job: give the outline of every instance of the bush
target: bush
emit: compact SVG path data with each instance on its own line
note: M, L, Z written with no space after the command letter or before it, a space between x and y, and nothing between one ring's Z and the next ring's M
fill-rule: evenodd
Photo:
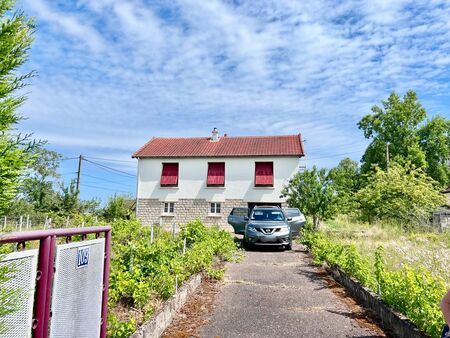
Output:
M314 262L320 264L325 262L333 266L338 266L349 275L356 278L365 286L378 293L383 301L405 315L421 330L436 338L441 337L440 332L444 322L439 306L440 300L447 289L443 280L433 276L425 269L414 269L406 265L397 271L387 271L383 258L383 249L381 245L376 252L374 265L370 264L369 259L357 251L356 246L349 244L343 244L329 239L324 233L313 231L306 226L303 231L302 243L309 247L314 258Z
M109 295L109 337L127 337L136 330L137 326L151 315L159 302L173 295L176 288L176 275L179 285L197 272L206 271L208 275L214 278L220 278L223 274L220 269L214 269L215 257L224 260L231 259L236 248L235 244L230 234L216 227L207 227L199 221L193 221L182 226L179 235L174 238L168 232L159 232L154 244L150 243L150 228L142 225L136 220L120 220L113 223L112 238L112 244L113 252L112 257ZM186 237L187 252L183 255L184 237Z

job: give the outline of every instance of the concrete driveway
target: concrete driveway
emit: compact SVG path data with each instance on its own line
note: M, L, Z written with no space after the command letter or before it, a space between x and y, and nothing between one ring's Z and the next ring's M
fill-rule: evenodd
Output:
M317 269L310 265L308 255L301 251L300 245L295 245L293 251L267 250L246 252L245 258L239 263L228 263L225 283L221 287L216 299L216 306L207 324L197 330L199 337L247 337L309 337L384 337L383 333L376 325L368 323L358 307L350 303L331 290L330 286Z

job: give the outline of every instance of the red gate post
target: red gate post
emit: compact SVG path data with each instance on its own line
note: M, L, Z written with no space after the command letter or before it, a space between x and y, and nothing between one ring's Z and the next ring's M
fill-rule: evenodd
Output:
M47 284L46 297L46 301L44 311L45 316L44 317L43 327L44 337L48 337L50 316L51 312L51 301L52 289L54 270L54 263L56 247L56 236L51 236L50 249L48 263L49 261L48 274Z
M48 334L46 327L48 328L48 322L45 324L46 313L47 305L46 307L48 290L47 289L49 282L49 270L50 266L49 261L51 251L52 239L51 235L41 239L40 241L38 261L37 280L35 304L34 309L33 330L33 338L47 338Z
M111 230L105 232L105 256L104 260L103 283L102 307L101 316L101 325L100 338L106 338L107 328L108 301L109 278L110 268L111 244Z

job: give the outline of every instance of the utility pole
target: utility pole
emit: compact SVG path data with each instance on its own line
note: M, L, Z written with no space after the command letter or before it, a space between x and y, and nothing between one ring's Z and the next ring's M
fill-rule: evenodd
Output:
M80 190L80 183L81 169L83 157L82 155L79 155L78 169L77 173L77 177L76 190L78 194Z
M388 172L389 170L389 161L390 163L389 147L390 143L388 141L386 144L386 168Z

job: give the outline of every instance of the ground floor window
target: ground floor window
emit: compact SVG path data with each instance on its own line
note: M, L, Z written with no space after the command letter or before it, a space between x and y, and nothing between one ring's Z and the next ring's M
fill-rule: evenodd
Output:
M210 208L210 212L213 214L220 214L221 210L221 203L217 203L213 202L212 204L211 202Z
M174 202L165 202L164 205L164 213L174 213Z

